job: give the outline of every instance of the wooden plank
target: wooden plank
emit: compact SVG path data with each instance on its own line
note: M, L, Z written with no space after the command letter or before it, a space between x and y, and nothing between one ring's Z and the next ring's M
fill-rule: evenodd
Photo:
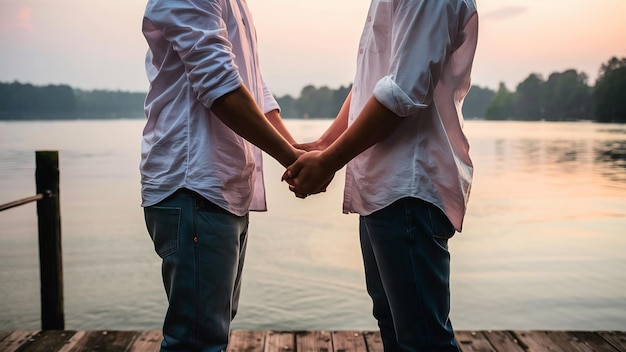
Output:
M565 350L558 346L557 341L553 340L553 335L546 331L514 331L513 334L518 340L522 346L524 346L528 352L543 352L547 351L554 352L571 352L573 351Z
M560 331L549 331L546 332L555 343L564 350L570 352L595 352L590 348L583 343L578 339L570 334L566 332Z
M285 332L271 331L266 334L265 352L274 352L278 351L285 352L295 352L295 336L293 332Z
M327 331L309 331L305 332L295 332L296 342L296 350L299 352L327 352L332 351L332 340L331 333Z
M524 347L520 346L518 340L510 332L506 331L486 331L482 333L492 345L496 351L517 352L525 352Z
M478 331L456 331L456 337L462 352L626 352L626 332L619 331ZM162 337L161 330L139 331L80 331L47 330L43 331L0 331L0 352L73 352L84 351L97 352L101 351L112 352L155 352L159 350ZM335 331L331 332L320 331L287 332L267 331L231 331L231 341L228 352L362 352L383 352L383 347L379 332Z
M575 339L577 345L581 344L587 347L589 351L598 352L615 352L616 350L610 343L603 338L598 333L589 331L571 331L566 333L571 336Z
M331 333L332 339L332 345L335 352L358 352L367 351L366 341L364 336L361 332L353 331L335 331Z
M597 333L614 347L621 352L626 352L626 332L622 331L601 331Z
M0 342L0 351L7 352L15 352L19 347L28 342L31 337L38 333L38 331L13 331L4 337Z
M367 346L367 351L370 352L383 352L384 350L382 339L380 335L380 331L367 331L369 332L364 332L363 334L365 338Z
M129 344L134 341L139 333L138 331L87 331L80 336L75 336L79 339L70 339L67 345L59 352L79 352L83 351L98 352L125 352Z
M230 332L230 339L227 350L229 352L263 352L265 345L265 337L266 331L239 330L235 330Z
M87 334L87 332L85 331L78 331L68 340L67 344L57 351L58 352L68 352L72 350Z
M4 338L12 333L12 331L0 331L0 343Z
M53 330L48 330L44 331L41 331L30 337L26 343L16 350L16 352L31 351L57 351L66 344L75 333L75 331Z
M497 352L493 347L487 338L484 336L482 332L468 331L458 331L455 332L457 343L462 352Z
M128 346L127 352L159 352L160 348L163 337L161 330L150 330L148 331L144 331L140 333L136 337L134 341Z

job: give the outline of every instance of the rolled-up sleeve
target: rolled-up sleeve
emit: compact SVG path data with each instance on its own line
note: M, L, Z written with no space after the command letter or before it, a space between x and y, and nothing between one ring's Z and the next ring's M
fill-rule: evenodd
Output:
M180 0L175 1L164 0L151 3L147 9L145 19L151 22L154 27L161 32L164 38L171 43L184 65L188 80L199 101L209 109L215 100L225 94L235 90L243 83L233 59L232 46L228 39L228 35L226 25L222 18L222 3L218 1Z
M450 54L451 44L456 32L455 9L446 1L436 1L392 0L393 8L391 15L391 58L388 73L376 83L373 94L378 101L399 116L404 117L411 115L431 104L433 96L434 87L438 81L447 58Z
M274 110L279 110L280 112L280 107L278 103L265 82L264 80L263 82L263 90L264 106L263 104L264 109L263 113L266 114Z

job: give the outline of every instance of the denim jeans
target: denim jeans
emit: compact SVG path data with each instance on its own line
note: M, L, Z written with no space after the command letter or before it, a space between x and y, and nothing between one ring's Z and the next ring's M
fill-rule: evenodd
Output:
M246 250L248 226L248 216L236 216L217 206L191 191L179 190L171 196L159 203L144 209L145 218L148 231L153 241L156 253L162 258L162 277L169 304L163 326L163 339L160 351L224 351L228 343L230 324L236 314L241 284L241 274Z
M387 207L367 216L360 216L360 236L362 253L364 261L367 290L373 302L373 314L378 322L385 351L454 352L459 351L449 317L450 303L449 277L450 271L450 259L447 242L454 234L455 230L443 212L432 204L413 198L403 198Z

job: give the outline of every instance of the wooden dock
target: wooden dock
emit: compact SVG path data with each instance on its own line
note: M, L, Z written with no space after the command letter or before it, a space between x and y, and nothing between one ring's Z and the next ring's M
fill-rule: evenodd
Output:
M626 352L626 332L622 331L456 331L457 339L462 352ZM160 330L142 331L73 331L48 330L44 331L0 331L0 352L101 352L155 352L159 350L161 335ZM370 352L383 351L379 333L368 331L258 331L236 330L231 333L231 340L228 352L333 352Z

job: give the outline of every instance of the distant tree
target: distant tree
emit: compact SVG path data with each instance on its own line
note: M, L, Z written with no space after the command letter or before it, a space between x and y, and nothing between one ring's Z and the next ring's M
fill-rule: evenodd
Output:
M14 82L12 83L4 83L0 84L0 113L5 116L9 116L23 111L28 111L33 108L32 99L36 88L30 84L22 84L18 82Z
M312 85L307 85L301 91L300 97L295 99L290 96L285 96L276 99L281 106L282 111L281 116L288 118L334 118L338 112L349 92L351 88L351 85L347 87L342 86L336 90L331 89L326 86L318 88Z
M601 66L598 78L595 87L593 95L595 99L595 116L597 121L604 122L626 122L626 58L619 59L614 57Z
M500 83L497 92L476 86L471 88L464 102L463 113L468 118L484 118L490 120L540 120L569 121L594 118L602 122L626 122L626 58L613 58L601 66L595 88L589 87L587 74L571 70L551 74L545 82L539 74L532 74L516 86L516 91L509 91L504 83ZM35 118L50 119L144 117L143 108L145 93L101 90L88 91L75 89L65 85L36 86L17 82L7 83L0 82L0 119L30 119ZM277 98L283 118L335 118L353 85L331 89L325 86L318 88L309 84L303 88L299 97L295 98L289 95Z
M352 84L349 85L345 87L343 85L338 89L333 92L333 98L331 111L331 115L328 116L331 117L335 117L341 108L344 102L352 88Z
M495 96L496 92L488 88L482 88L478 86L472 86L466 97L462 108L464 117L469 119L474 118L485 118L488 105Z
M14 82L9 84L4 83L0 83L0 117L4 119L32 119L36 118L45 119L68 118L75 118L76 104L72 88L66 85L50 85L39 87L29 84L23 84L18 82Z
M485 118L488 120L508 120L513 119L514 112L514 108L516 101L516 94L508 90L504 83L500 83L498 91L487 107L486 112Z
M334 117L332 102L333 102L333 92L328 87L324 86L319 89L311 85L308 85L303 88L300 96L296 103L296 106L302 117L313 117L317 118L324 117L322 118Z
M587 83L587 75L573 70L568 70L561 73L552 73L543 86L540 103L544 111L545 120L556 121L571 121L591 118L592 102L591 90Z
M327 86L323 86L318 89L317 93L317 97L315 99L317 104L315 110L310 113L309 116L314 117L318 117L324 118L335 117L337 112L333 103L334 101L334 91Z
M300 91L300 96L295 103L295 108L300 112L299 118L307 118L313 115L309 115L316 109L317 102L316 95L317 88L312 85L307 85Z
M40 89L37 95L39 103L41 107L41 112L46 112L51 115L58 116L66 115L66 118L74 118L76 110L76 101L73 90L69 85L48 85Z
M542 78L537 74L532 74L518 85L516 90L517 96L514 109L516 118L523 120L540 120L544 118L544 108L542 105L542 94L544 82Z
M112 118L144 117L143 108L145 97L145 93L137 93L118 91L95 90L91 91L79 90L75 90L75 94L77 99L77 115L81 118L97 118L101 119Z
M280 107L281 111L281 118L297 118L301 117L296 107L296 100L290 95L286 95L276 99Z

